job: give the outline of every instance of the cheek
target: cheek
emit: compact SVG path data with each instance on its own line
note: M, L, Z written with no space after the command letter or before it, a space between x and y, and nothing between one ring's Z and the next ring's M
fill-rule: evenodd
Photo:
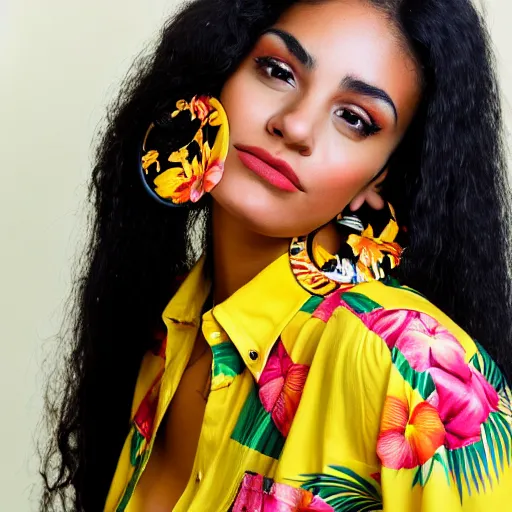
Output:
M220 100L227 114L231 136L231 142L236 142L242 134L254 132L257 128L261 131L265 126L267 111L267 106L269 101L268 92L266 93L261 83L253 77L249 77L247 72L235 75L229 80L225 84L220 96Z
M327 206L332 208L332 204L345 205L353 199L355 195L365 187L377 171L378 163L375 159L367 158L361 158L361 151L356 152L352 151L347 150L342 152L343 157L325 162L316 166L316 173L313 169L311 172L312 177L309 184L308 190L317 202L325 201ZM337 151L339 155L340 150L338 146Z

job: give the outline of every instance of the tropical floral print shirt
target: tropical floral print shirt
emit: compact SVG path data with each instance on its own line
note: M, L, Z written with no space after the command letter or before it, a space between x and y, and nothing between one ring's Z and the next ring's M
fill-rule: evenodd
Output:
M213 352L211 386L192 474L174 510L180 512L388 511L392 512L495 511L512 510L512 417L511 392L500 371L482 347L421 295L391 279L355 285L352 289L322 297L309 295L295 280L285 254L224 302L200 316L210 287L203 277L203 258L195 265L162 315L168 331L158 350L148 353L142 363L134 397L131 428L122 451L106 503L105 511L138 511L133 499L134 490L151 453L156 431L172 398L191 353L199 326Z

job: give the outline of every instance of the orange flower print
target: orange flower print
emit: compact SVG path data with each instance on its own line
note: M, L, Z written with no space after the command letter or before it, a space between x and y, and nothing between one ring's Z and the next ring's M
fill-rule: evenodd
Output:
M395 396L388 396L385 401L377 447L377 453L383 465L390 469L414 468L425 463L435 454L436 450L444 444L446 434L443 424L435 407L427 402L420 402L411 412L409 405L406 400Z
M205 96L200 96L199 98L195 97L191 100L190 107L193 116L197 116L201 121L204 121L212 110L208 98Z
M445 446L452 450L473 444L481 439L481 427L487 420L490 414L498 410L499 398L498 393L479 371L465 361L466 351L459 341L442 325L435 319L424 313L408 310L386 310L380 309L365 315L364 323L384 340L390 349L397 348L415 371L429 373L435 386L435 392L428 397L428 402L435 407L444 426L446 433Z
M279 340L272 352L258 382L259 386L259 396L265 410L271 413L274 423L285 438L288 434L300 401L310 366L294 363L288 354L281 340Z
M179 100L176 104L177 109L172 113L172 117L176 117L181 111L189 110L191 115L191 119L193 120L197 118L203 123L213 109L210 104L209 98L205 96L199 96L201 97L194 96L189 104L186 100Z
M187 180L183 169L177 168L171 168L156 178L154 182L156 186L155 192L161 197L171 199L174 204L181 204L190 201L190 179Z
M218 183L222 177L224 167L224 163L219 159L217 155L212 155L208 142L205 142L202 146L202 159L201 164L197 164L197 169L193 167L194 176L197 177L191 187L191 194L190 194L192 202L195 202L199 200L205 192L210 192Z
M366 229L362 232L361 236L353 234L349 235L347 242L352 248L354 256L360 256L357 265L357 270L368 280L381 279L385 277L384 272L379 264L383 262L385 256L388 256L392 268L398 265L401 257L402 249L399 244L392 242L397 234L391 229L385 228L379 237L374 237L372 225L368 225ZM395 224L393 220L389 222Z
M221 180L224 169L224 162L227 154L229 139L229 132L227 124L227 117L219 102L213 98L193 98L190 104L183 100L177 102L177 109L172 115L174 116L185 110L190 110L193 119L197 118L201 120L201 126L190 143L171 154L168 159L171 162L181 164L181 167L173 167L165 171L154 180L156 194L165 199L169 199L176 204L184 203L189 201L196 202L206 193L210 192ZM208 141L204 141L202 129L206 123L219 128L214 145L210 148ZM200 148L200 159L196 155L190 163L188 146L194 142Z
M148 170L151 165L156 164L157 168L157 172L161 172L160 171L161 168L158 160L159 154L156 150L151 150L146 153L142 158L142 167L146 173L147 175L148 171Z
M380 265L387 255L391 268L396 267L400 262L401 255L403 251L400 245L394 241L398 234L399 230L398 225L395 219L395 211L389 203L391 218L386 226L382 231L379 236L374 236L373 227L369 224L360 235L351 234L347 239L347 243L351 246L354 256L360 256L357 265L357 271L358 277L357 282L381 279L385 277L384 272Z

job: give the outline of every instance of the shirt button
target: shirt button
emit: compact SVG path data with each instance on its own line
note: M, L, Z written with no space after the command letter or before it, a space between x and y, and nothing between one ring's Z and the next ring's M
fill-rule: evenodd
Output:
M259 356L258 352L257 352L253 350L249 351L249 356L252 361L256 361L257 360Z
M199 471L196 476L196 483L200 483L202 481L203 475L201 471Z
M221 336L221 332L215 331L217 332L212 332L210 336L212 338L210 339L216 340L220 338Z

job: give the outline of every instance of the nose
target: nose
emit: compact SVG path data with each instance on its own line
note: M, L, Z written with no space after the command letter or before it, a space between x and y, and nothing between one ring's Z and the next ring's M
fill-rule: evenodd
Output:
M304 156L308 156L312 154L314 143L314 112L310 109L305 101L299 101L292 105L288 105L284 107L269 119L267 125L267 130L272 136L281 138L286 146Z

